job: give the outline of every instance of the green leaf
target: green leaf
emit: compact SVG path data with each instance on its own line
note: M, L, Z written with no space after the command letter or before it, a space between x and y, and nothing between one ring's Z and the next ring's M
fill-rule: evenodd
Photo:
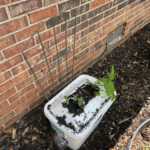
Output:
M94 93L98 96L100 96L100 92L95 92L94 90Z
M81 102L83 99L83 97L81 97L77 100Z
M90 85L91 83L87 78L86 80Z
M69 105L69 101L67 97L68 96L64 96L65 100L66 100L66 104Z
M78 99L74 94L73 97L77 100Z
M114 71L114 66L112 66L111 73L108 72L107 75L110 80L113 80L115 76Z
M78 100L78 106L81 106L81 104Z

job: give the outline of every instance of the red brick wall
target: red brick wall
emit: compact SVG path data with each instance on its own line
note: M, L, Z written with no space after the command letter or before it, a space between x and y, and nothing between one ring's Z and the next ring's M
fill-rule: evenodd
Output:
M0 0L0 129L7 127L39 104L45 99L41 90L31 72L21 53L22 50L29 38L42 23L50 17L60 12L67 11L73 12L77 14L77 29L75 57L75 71L76 75L79 74L90 65L96 61L98 57L105 48L107 38L107 34L122 24L124 25L123 36L123 41L150 21L150 0ZM26 53L30 59L30 63L33 65L36 61L38 57L38 53L40 53L42 49L38 45L39 41L36 36L31 41L26 49ZM51 37L51 24L49 23L41 28L40 31L43 41ZM56 21L57 27L57 34L62 35L64 31L63 27L63 23L59 17ZM53 64L56 51L54 46L51 51L51 56L48 62ZM47 77L43 84L44 89L48 89L51 85L51 80ZM38 65L36 76L41 77L40 69L46 67L44 62ZM59 78L58 66L53 70L52 74L55 80ZM63 41L57 46L60 51L64 48L64 43ZM63 73L65 64L61 61L61 67ZM50 43L45 42L44 46L47 47ZM72 62L71 54L69 54L70 62Z

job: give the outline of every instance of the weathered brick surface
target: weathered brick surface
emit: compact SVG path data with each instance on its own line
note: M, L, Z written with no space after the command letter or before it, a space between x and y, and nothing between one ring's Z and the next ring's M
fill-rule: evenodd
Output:
M8 4L14 2L21 1L19 0L0 0L0 5Z
M33 33L45 22L41 22L37 24L29 27L25 29L20 31L15 34L18 41L21 41L33 35ZM46 26L44 25L40 28L39 32L41 32L45 30L46 28Z
M95 1L91 2L90 9L93 9L99 6L104 4L105 2L105 0L93 0Z
M9 6L10 13L12 17L13 17L26 13L37 9L41 7L42 7L42 1L40 0L26 0L28 1L24 1L20 3Z
M30 23L34 23L41 20L51 17L54 15L56 15L58 13L56 5L55 5L53 6L52 6L48 8L37 11L29 14Z
M1 36L5 35L14 31L16 31L23 28L28 26L27 17L25 16L20 18L19 18L5 23L0 25L0 36Z
M73 8L79 6L80 2L80 0L69 0L60 4L58 4L59 13L60 12L64 12L65 11Z
M5 37L0 39L0 50L7 47L16 43L16 40L14 34L10 35L9 35Z
M42 54L42 46L40 45L40 38L43 43L44 51L53 44L53 45L46 53L48 63L50 68L53 66L52 75L54 81L57 81L56 88L60 90L60 77L57 59L56 49L53 25L55 25L55 30L57 43L58 57L61 58L59 62L60 64L60 69L61 73L65 73L66 69L66 44L68 45L67 52L71 52L67 55L68 63L68 67L69 82L71 79L72 67L73 63L74 35L68 35L65 42L65 28L67 34L74 33L74 27L75 21L73 13L77 13L76 27L75 60L74 64L75 70L75 75L78 75L90 66L91 64L96 62L101 54L105 49L105 45L107 41L107 34L119 26L123 24L123 39L126 39L144 25L150 21L150 13L146 13L150 11L150 1L142 0L96 0L20 0L1 0L0 3L1 6L0 11L0 109L0 131L3 127L7 127L29 111L41 103L46 98L39 86L28 65L22 56L21 52L28 40L33 34L38 27L48 19L49 19L43 27L39 31L40 37L36 33L34 37L33 37L24 51L24 53L29 62L32 67ZM47 73L48 69L44 56L42 58L34 69L35 73L40 82L42 81L44 75ZM48 74L43 81L42 86L47 93L52 86L52 81L50 75ZM52 16L65 11L70 11L71 13L66 13L56 16L53 21ZM62 77L63 85L66 85L66 73ZM50 94L54 93L54 89L51 89ZM120 41L115 43L118 45ZM65 26L65 19L67 23Z
M6 59L11 57L17 54L18 54L22 51L24 47L27 42L27 40L23 42L22 42L11 47L4 50L3 49L4 56ZM34 39L31 39L31 40L28 45L26 49L30 48L35 45Z
M0 7L0 22L7 20L8 18L5 8L6 7L2 7L1 9Z

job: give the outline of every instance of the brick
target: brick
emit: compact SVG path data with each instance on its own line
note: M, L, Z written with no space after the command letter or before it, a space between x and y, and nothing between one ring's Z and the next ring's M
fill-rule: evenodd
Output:
M58 13L56 5L50 7L34 12L29 14L30 23L34 23L40 21L40 20L44 20L45 19L53 16L57 14Z
M147 0L141 0L140 3L142 3L146 1Z
M88 47L89 45L89 41L85 43L81 46L81 50L82 50Z
M109 3L108 3L100 7L99 8L99 13L101 13L111 8L112 6L112 2L111 2Z
M41 22L37 24L29 27L16 33L15 34L18 41L22 41L22 40L27 38L33 35L33 33L44 23L42 22ZM45 30L46 28L45 24L37 31L41 32ZM32 39L33 41L33 38Z
M30 84L30 85L19 91L15 94L8 98L9 102L12 103L19 99L21 97L23 96L21 95L24 95L31 90L33 90L35 88L34 84Z
M58 8L59 12L63 12L67 10L71 9L80 5L80 1L78 0L69 0L60 4L58 4Z
M23 60L22 56L21 55L21 54L9 60L4 62L5 63L0 64L0 73L10 68L11 68L16 65L22 62Z
M8 108L3 109L0 113L0 118L4 116L10 112L15 108L25 101L25 97L23 97L21 98L12 104L7 107Z
M24 47L27 42L27 40L23 42L22 42L11 47L4 50L3 51L5 58L7 59L11 57L20 53L22 52L20 51L22 51ZM27 49L33 47L35 44L34 39L30 39L32 40L30 41L25 49Z
M104 15L102 14L99 15L89 20L89 25L93 25L92 24L97 22L102 19Z
M103 27L103 31L111 27L112 25L113 27L113 21L110 22Z
M87 53L88 53L89 49L88 48L82 51L82 52L78 54L74 57L75 59L76 60L80 58Z
M89 52L82 57L82 61L83 61L91 56L94 52L94 50L93 50Z
M95 37L95 41L98 41L99 40L106 35L107 35L107 30L101 33L97 36Z
M21 0L0 0L0 5L8 4L14 2L19 1Z
M27 107L28 107L28 104L26 100L25 102L24 102L15 109L16 114L17 114L23 110Z
M69 30L68 29L75 26L75 19L71 19L73 20L68 21L66 25L64 24L61 25L61 32L65 31L65 29ZM80 22L80 17L77 17L76 20L76 24L77 26Z
M6 11L4 7L3 7L1 8L0 9L0 22L7 20L8 18Z
M45 100L45 96L40 97L38 100L37 100L33 102L33 103L29 105L29 108L32 109L36 106L38 105Z
M15 85L28 77L28 76L27 72L25 72L12 79L1 85L0 86L0 93L4 92L5 91L9 88Z
M111 21L120 16L121 15L121 11L117 12L114 14L110 16L110 20L108 21Z
M42 51L42 46L40 45L37 46L29 50L24 52L25 57L28 59L42 52L43 50ZM43 43L44 50L48 48L49 46L49 42L44 42L46 43Z
M81 4L83 4L91 1L93 0L81 0Z
M116 7L113 8L105 12L104 16L105 18L109 16L115 12L116 12Z
M16 91L14 87L12 88L7 90L7 91L0 95L0 102L1 102L6 99L12 95L16 93Z
M106 18L101 21L97 23L97 28L99 28L108 23L109 19L109 17Z
M33 102L38 99L38 95L36 94L34 95L27 100L28 105L29 105Z
M89 27L89 32L91 32L95 30L96 28L96 24L94 24L94 25Z
M4 60L4 59L1 53L0 54L0 62Z
M6 127L10 126L11 124L15 122L15 121L29 112L29 110L30 109L26 108L19 113L19 114L8 121L4 124Z
M124 2L124 0L114 0L113 6L118 5L120 3Z
M89 4L87 4L82 6L81 6L72 10L71 9L71 13L75 13L76 15L77 16L88 11L89 11ZM71 17L74 17L74 14L71 14Z
M16 84L17 90L21 90L22 89L28 85L35 80L35 77L33 75L31 76L18 84L17 86ZM41 72L40 72L36 74L36 75L38 79L41 75Z
M129 5L135 2L137 0L129 0L128 5Z
M44 0L44 6L46 6L54 4L62 0Z
M89 32L89 28L86 29L81 32L81 37L82 37L86 36Z
M99 6L104 4L105 2L105 0L93 0L95 1L91 2L90 7L90 9L93 9Z
M119 5L118 4L118 9L116 10L119 10L127 6L128 5L128 1L127 1L123 3Z
M51 30L49 30L41 34L40 35L41 40L42 42L51 38L54 37L54 32L52 28ZM55 28L55 33L56 35L60 33L60 26L59 26ZM37 35L36 38L35 38L37 43L40 43L39 37ZM52 44L52 43L51 42L51 44Z
M42 1L40 0L28 0L26 1L20 2L20 3L9 6L8 6L11 16L11 17L15 17L26 13L37 9L42 7Z
M9 71L6 72L0 75L0 84L4 82L10 78L12 77L11 72Z
M84 14L83 16L82 14L81 20L82 22L95 16L99 13L99 9L97 9L99 8L95 9L89 12Z
M46 25L48 29L53 27L53 24L55 26L65 21L66 20L67 21L70 17L69 18L69 13L65 13L61 14L53 18L49 19L46 23Z
M1 110L2 110L8 106L10 105L8 104L7 100L3 101L1 104L0 102L0 106Z
M0 25L0 36L6 35L7 34L18 30L28 26L27 18L25 15L24 17L18 18L14 20L9 21Z
M2 124L9 120L10 119L14 116L15 116L15 114L12 110L10 113L5 116L1 119L0 120L0 124Z
M0 50L9 46L16 43L16 40L13 34L11 35L9 35L5 37L0 39Z

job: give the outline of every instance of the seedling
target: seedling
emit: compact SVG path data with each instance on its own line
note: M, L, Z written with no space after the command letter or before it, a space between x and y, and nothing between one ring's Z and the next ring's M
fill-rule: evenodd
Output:
M118 104L117 100L116 102L115 100L114 104Z
M81 106L81 103L83 99L83 97L77 98L74 94L73 96L76 100L78 102L78 106Z
M126 66L131 67L129 64Z
M128 99L129 99L129 95L125 98Z
M123 94L123 91L120 92Z
M123 78L121 78L121 82L123 82Z
M145 60L141 62L145 64L147 61Z
M85 80L91 85L92 89L94 89L93 93L94 92L97 96L100 96L99 88L100 84L99 86L100 82L100 80L98 80L93 84L87 79Z
M65 100L66 100L66 104L69 105L69 101L67 97L68 96L64 96Z
M136 41L137 41L136 37L135 40Z

